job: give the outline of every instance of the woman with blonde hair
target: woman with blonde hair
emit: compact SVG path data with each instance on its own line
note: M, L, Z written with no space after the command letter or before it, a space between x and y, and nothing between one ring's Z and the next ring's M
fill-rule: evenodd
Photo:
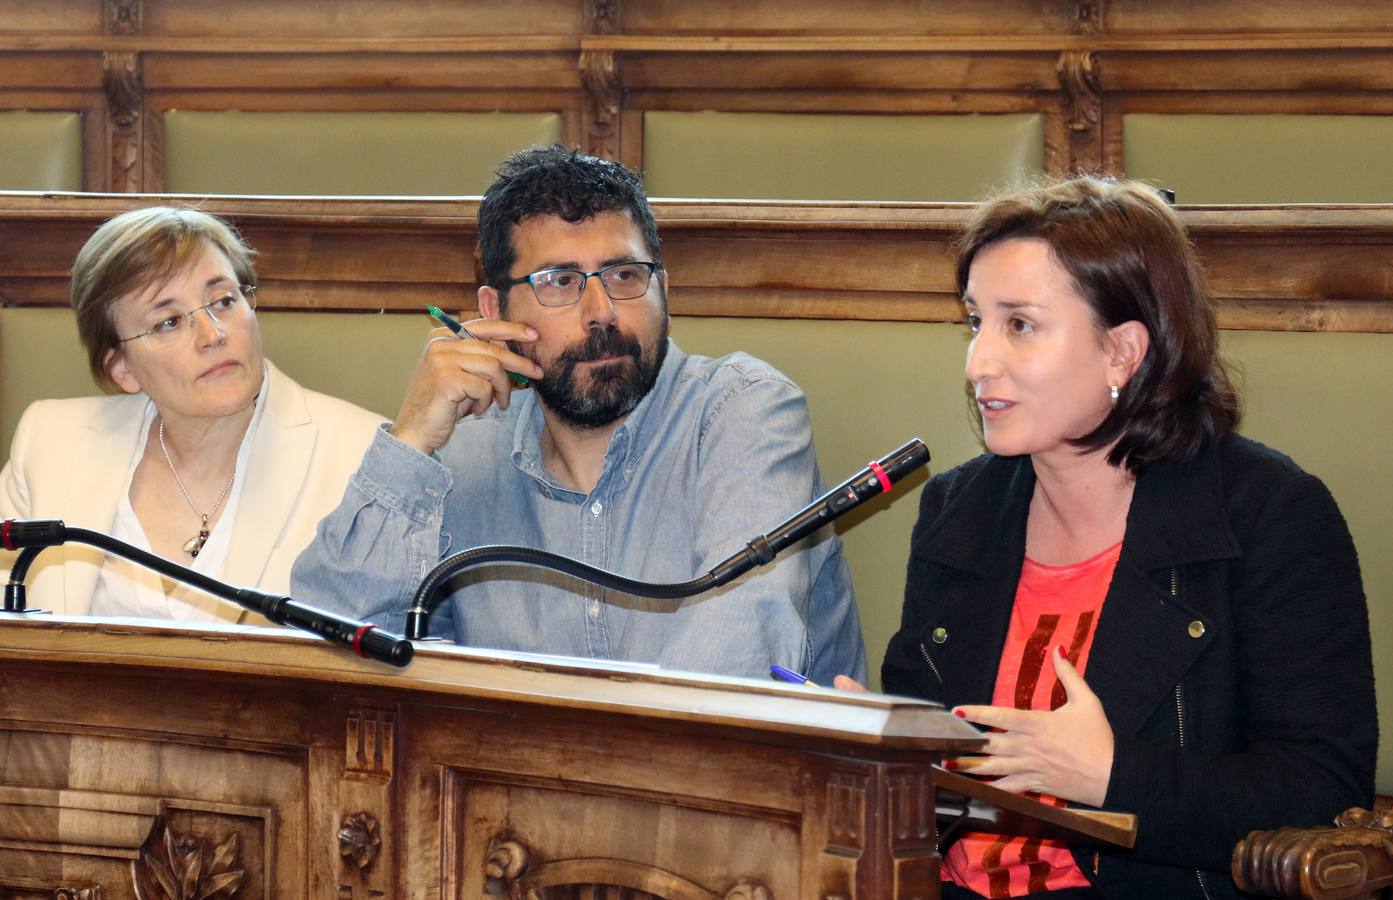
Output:
M104 223L80 250L72 271L71 300L93 378L111 396L37 401L23 413L0 482L0 515L6 518L50 518L97 530L218 579L275 592L288 591L290 564L312 537L318 518L338 504L349 476L355 470L381 418L346 402L302 388L264 358L255 307L256 273L250 248L219 218L193 209L154 207L125 212ZM240 620L244 611L87 546L66 545L42 552L28 575L28 606L64 614Z

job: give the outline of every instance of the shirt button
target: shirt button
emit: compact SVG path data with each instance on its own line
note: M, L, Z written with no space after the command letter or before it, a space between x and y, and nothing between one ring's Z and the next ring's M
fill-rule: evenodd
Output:
M940 627L936 627L931 634L932 641L937 644L944 644L948 638L948 632L946 628Z
M602 503L597 500L592 503L590 509L592 516L597 517L601 514L603 507Z
M1206 628L1203 622L1199 620L1194 620L1188 624L1188 634L1193 638L1201 638L1206 632Z
M589 617L593 619L598 617L600 609L599 600L591 600L588 604L587 610Z

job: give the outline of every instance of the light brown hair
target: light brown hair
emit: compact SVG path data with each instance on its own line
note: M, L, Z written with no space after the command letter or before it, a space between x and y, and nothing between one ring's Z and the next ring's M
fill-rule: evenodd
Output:
M215 247L228 257L240 285L257 285L252 251L226 222L208 213L188 208L152 207L121 213L101 225L78 253L71 272L70 300L76 314L79 337L87 353L90 371L98 386L108 393L121 392L108 372L108 359L120 346L120 337L116 332L112 310L119 300L167 280L182 272L206 246Z

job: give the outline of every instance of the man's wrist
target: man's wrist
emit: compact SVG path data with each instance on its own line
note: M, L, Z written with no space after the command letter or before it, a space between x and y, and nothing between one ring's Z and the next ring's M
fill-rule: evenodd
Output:
M438 447L432 445L417 432L407 427L403 427L394 422L389 429L389 433L400 442L428 456L432 454Z

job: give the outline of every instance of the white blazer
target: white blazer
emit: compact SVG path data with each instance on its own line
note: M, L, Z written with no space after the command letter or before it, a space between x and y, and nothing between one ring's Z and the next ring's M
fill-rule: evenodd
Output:
M292 562L313 538L318 521L339 504L350 476L355 472L382 418L350 403L303 388L267 362L268 396L251 447L222 581L278 593L288 592ZM139 394L36 401L25 410L15 434L9 459L0 475L0 518L59 519L70 525L108 533L112 528L126 472L141 439L140 426L148 397ZM27 606L65 615L87 615L105 553L85 545L67 544L42 551L26 577ZM227 602L218 606L218 616L231 621L245 621L250 614ZM15 555L0 550L0 572L6 580Z

